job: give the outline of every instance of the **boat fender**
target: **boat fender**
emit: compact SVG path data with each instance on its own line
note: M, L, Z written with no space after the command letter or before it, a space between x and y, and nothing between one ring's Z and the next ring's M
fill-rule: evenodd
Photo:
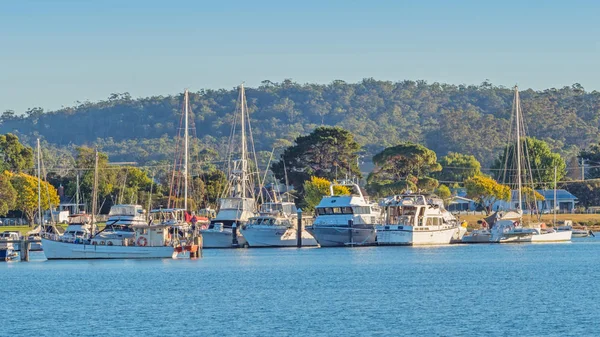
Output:
M114 245L113 244L113 242L111 241L107 241L107 245L110 246Z
M140 237L139 239L138 237L137 244L139 246L146 246L147 244L147 239L144 237Z
M92 241L92 245L97 245L98 243L96 241Z
M100 241L100 245L104 245L106 243L104 241Z

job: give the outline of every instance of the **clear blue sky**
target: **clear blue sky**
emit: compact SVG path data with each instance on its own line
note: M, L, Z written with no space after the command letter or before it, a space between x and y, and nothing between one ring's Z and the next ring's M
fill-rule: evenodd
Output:
M388 80L421 79L458 84L478 84L487 79L498 85L540 89L581 83L587 90L600 90L600 1L458 1L375 1L281 1L186 1L123 0L17 1L0 0L0 112L10 108L22 114L27 108L39 106L47 110L72 105L77 101L105 99L113 92L130 92L133 97L179 93L187 86L192 90L207 88L231 88L244 81L251 87L266 79L277 82L287 78L300 82L328 83L336 79L354 82L366 77Z

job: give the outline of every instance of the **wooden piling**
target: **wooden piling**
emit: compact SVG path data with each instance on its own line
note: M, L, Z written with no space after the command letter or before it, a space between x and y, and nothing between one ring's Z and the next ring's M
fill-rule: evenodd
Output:
M234 247L238 247L239 245L239 243L237 237L237 224L234 222L232 225L232 246Z
M29 241L25 238L26 239L21 240L20 245L20 257L21 261L28 262L29 260L29 255L30 245Z
M300 248L302 247L302 235L303 227L302 210L299 208L297 211L297 247Z
M203 239L201 235L199 236L194 237L194 246L195 244L198 248L195 256L197 258L202 257L203 243Z

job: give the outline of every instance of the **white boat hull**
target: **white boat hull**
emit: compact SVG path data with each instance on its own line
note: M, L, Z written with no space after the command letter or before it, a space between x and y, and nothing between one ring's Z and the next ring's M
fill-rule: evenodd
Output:
M251 247L297 247L297 230L294 228L283 229L279 228L249 228L242 231L243 236L246 240L250 248ZM302 246L318 246L317 242L312 235L305 231L302 231Z
M154 247L148 246L120 246L94 245L56 241L42 238L43 251L48 260L61 259L138 259L161 258L174 258L176 254L173 247L169 246L158 246Z
M499 239L491 240L495 242L506 243L534 243L557 242L566 242L571 241L572 233L571 231L558 231L546 233L537 234L536 232L520 231L508 231L502 235Z
M246 243L245 238L239 233L237 233L237 240L238 244L236 247L233 243L232 234L233 236L232 229L226 228L222 230L216 230L208 229L200 231L202 235L203 239L203 248L233 248L244 247Z
M378 245L410 245L414 246L421 245L439 245L450 244L454 237L459 235L459 227L452 227L433 230L415 230L415 228L411 226L401 226L391 225L389 226L378 226L377 231L377 241Z
M570 231L555 231L555 232L539 234L540 235L532 235L531 238L531 242L535 243L542 242L566 242L571 240L572 236L572 232Z
M467 235L462 236L462 243L470 243L468 244L477 243L490 243L491 241L491 237L492 235L490 231L486 229L478 229L473 231Z

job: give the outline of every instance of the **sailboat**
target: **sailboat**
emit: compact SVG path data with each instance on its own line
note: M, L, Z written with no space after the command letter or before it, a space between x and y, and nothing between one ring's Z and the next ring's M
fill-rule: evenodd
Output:
M67 229L65 233L70 233L69 227L78 225L82 230L74 230L71 236L43 235L42 242L46 258L50 260L59 259L136 259L159 258L173 258L177 256L176 247L181 248L183 243L194 239L185 230L181 230L183 221L176 217L180 210L156 210L157 218L156 223L151 219L148 223L140 222L132 223L130 227L134 232L130 235L110 235L106 232L96 230L94 218L96 213L98 181L98 153L96 149L95 156L94 183L91 215L83 214L72 216L73 222ZM186 203L187 201L187 129L186 130L186 161L184 170L186 179ZM187 117L189 101L187 89L184 96L185 100L186 124L187 128ZM129 220L133 221L137 213L137 207L133 206L134 216Z
M515 133L514 153L510 153L511 149L511 141L509 136L509 146L507 147L505 168L503 180L511 186L516 188L515 193L511 193L511 199L516 199L515 201L511 200L511 206L514 205L515 209L502 216L495 222L491 228L490 241L499 243L542 242L552 242L571 241L572 231L558 231L552 228L548 228L544 223L536 223L529 227L523 227L523 187L528 186L529 193L526 197L525 203L529 205L532 209L529 211L539 214L537 207L537 202L534 189L532 168L529 159L528 149L522 140L525 135L525 130L521 108L518 87L514 86L513 112L512 121L514 121ZM509 156L513 159L511 164L508 162ZM523 180L528 180L528 184L523 182ZM524 176L523 171L527 172Z
M252 176L249 171L249 152L246 136L246 129L247 125L252 139L244 87L242 83L239 87L238 102L235 106L239 113L241 128L240 142L236 144L235 133L237 119L237 110L232 129L232 134L229 145L228 164L228 183L219 201L219 207L216 217L210 221L208 228L201 230L204 248L234 248L248 245L240 231L241 227L252 217L256 215L256 203ZM238 159L231 160L236 153L238 148L240 151ZM256 156L253 150L254 160L256 165Z

